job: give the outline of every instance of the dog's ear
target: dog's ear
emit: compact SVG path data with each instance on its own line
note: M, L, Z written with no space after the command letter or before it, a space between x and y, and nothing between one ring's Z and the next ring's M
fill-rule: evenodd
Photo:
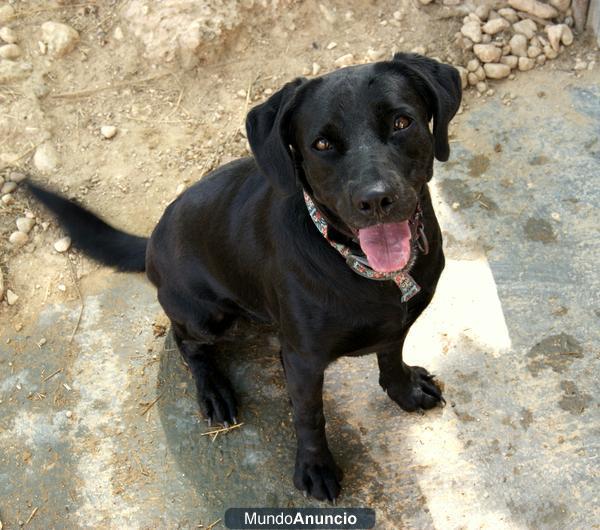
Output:
M290 128L290 120L295 104L297 89L307 81L303 77L288 83L265 102L253 108L248 114L246 121L247 137L259 167L277 191L284 195L289 195L298 189L295 167L290 146L292 140Z
M460 106L462 91L460 76L456 68L451 66L423 56L411 53L398 53L394 55L392 63L403 68L404 72L418 85L424 89L424 96L427 100L433 116L434 156L441 161L447 161L449 157L448 126Z

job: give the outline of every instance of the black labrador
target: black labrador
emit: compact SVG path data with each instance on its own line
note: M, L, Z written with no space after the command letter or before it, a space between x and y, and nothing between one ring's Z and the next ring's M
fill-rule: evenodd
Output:
M399 53L390 61L345 68L314 79L295 79L247 114L247 134L254 156L226 164L198 182L169 205L149 240L116 230L76 204L30 183L31 193L56 214L77 247L100 262L127 271L146 271L170 320L178 348L193 373L199 404L207 419L227 425L238 422L235 394L228 380L216 369L212 356L215 342L240 315L278 324L282 359L293 412L297 443L294 484L300 490L322 500L339 496L341 473L327 445L322 397L324 370L338 357L376 352L380 370L380 384L403 410L429 409L444 401L440 391L425 368L405 365L402 358L403 343L410 328L431 299L444 266L441 232L432 206L427 183L432 177L434 157L445 162L449 157L448 126L461 102L461 83L457 69L422 56Z

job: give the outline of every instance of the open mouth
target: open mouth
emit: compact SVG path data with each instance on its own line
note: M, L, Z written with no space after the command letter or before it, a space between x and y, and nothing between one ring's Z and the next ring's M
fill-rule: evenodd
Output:
M378 224L357 230L360 247L366 256L371 268L376 271L385 273L402 270L409 266L413 252L413 244L417 236L416 217L420 209L418 208L410 219L399 222Z

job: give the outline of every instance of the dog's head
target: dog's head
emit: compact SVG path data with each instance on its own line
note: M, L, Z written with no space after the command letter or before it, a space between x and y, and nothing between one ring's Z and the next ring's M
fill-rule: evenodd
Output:
M396 54L392 61L345 68L312 80L299 79L287 84L264 103L251 110L247 119L248 139L259 166L277 190L284 194L293 194L304 188L339 231L358 240L374 268L384 271L402 269L410 257L410 221L416 213L422 187L432 176L434 157L445 162L449 157L448 125L460 105L461 85L457 69L428 58L412 54ZM432 132L428 125L433 120Z

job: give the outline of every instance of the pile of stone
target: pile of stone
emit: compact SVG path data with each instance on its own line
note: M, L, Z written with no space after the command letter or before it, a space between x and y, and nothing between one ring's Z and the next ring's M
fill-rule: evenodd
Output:
M455 42L464 49L465 65L458 67L461 74L463 88L474 85L480 93L487 90L486 79L495 79L512 78L515 71L525 71L533 69L537 65L543 65L547 60L556 58L563 50L565 46L570 46L574 39L571 29L573 21L570 5L572 0L550 0L549 4L537 0L508 0L503 6L495 9L488 3L481 3L463 19L463 24ZM496 6L503 4L496 2Z

